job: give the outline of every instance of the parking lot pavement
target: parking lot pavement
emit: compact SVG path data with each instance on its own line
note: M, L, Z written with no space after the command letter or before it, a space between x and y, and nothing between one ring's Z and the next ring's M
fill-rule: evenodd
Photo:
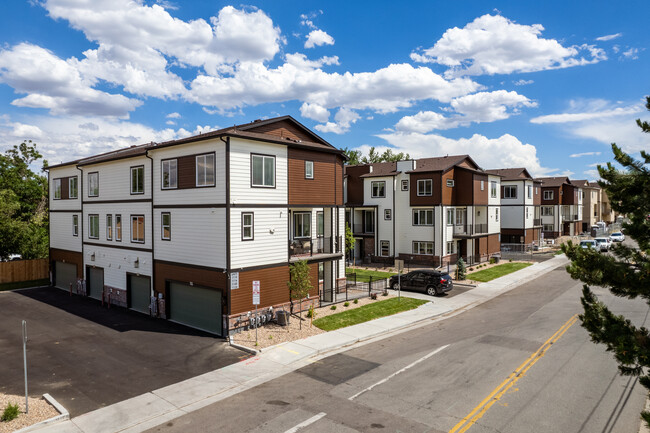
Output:
M28 338L27 349L29 388L30 395L39 396L48 392L75 416L241 361L250 355L229 346L224 340L165 320L151 318L140 313L113 307L109 310L98 301L77 296L70 296L62 290L53 288L39 288L0 293L0 374L0 392L21 395L24 391L21 327L21 321L26 319Z

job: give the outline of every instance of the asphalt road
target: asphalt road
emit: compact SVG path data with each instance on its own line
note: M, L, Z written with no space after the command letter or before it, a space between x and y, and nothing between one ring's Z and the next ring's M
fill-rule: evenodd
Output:
M637 432L646 393L634 378L620 376L612 356L601 346L593 344L574 316L582 311L579 301L581 285L571 279L562 267L458 316L324 358L294 372L169 422L149 431L176 432L199 431L301 432L466 432L589 432ZM602 290L595 290L618 312L623 313L639 325L648 319L648 307L643 302L614 299Z
M120 308L103 309L98 301L70 295L59 289L43 288L0 293L0 393L24 395L23 360L21 330L22 320L26 320L28 338L27 349L29 388L30 397L49 393L56 399L74 416L108 405L214 370L239 361L249 355L229 346L224 340L168 321L153 319L147 316Z

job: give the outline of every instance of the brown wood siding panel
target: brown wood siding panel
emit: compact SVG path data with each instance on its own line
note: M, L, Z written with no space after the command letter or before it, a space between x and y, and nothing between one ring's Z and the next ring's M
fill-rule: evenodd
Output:
M502 235L513 236L525 236L524 229L511 229L503 228L501 229L501 233Z
M334 205L336 192L335 186L336 174L336 155L310 151L300 150L290 148L288 151L288 185L289 205L311 204ZM305 179L305 161L314 161L314 179Z
M489 185L488 176L474 173L473 178L474 193L473 194L473 205L488 205L489 201ZM481 181L483 181L484 188L481 191Z
M576 187L569 185L563 185L562 192L563 190L562 201L562 205L572 205L577 203L577 196L578 190Z
M276 122L247 129L247 132L261 133L276 136L282 138L290 138L294 140L299 140L311 142L315 142L315 138L301 129L291 122L287 120Z
M336 178L336 205L340 206L344 205L344 181L343 183L344 162L343 158L337 155L336 160L335 174Z
M453 203L457 205L472 205L474 196L474 188L473 173L469 171L461 169L455 169L454 184L452 195L454 200ZM445 183L444 187L448 188Z
M533 186L533 204L538 206L542 204L542 193L541 188L539 185L535 184ZM535 189L537 189L537 194L535 194Z
M441 174L440 172L435 172L431 173L413 173L409 175L409 184L410 206L430 206L439 205L441 201L441 188L440 184ZM432 196L417 196L417 181L422 179L432 179Z
M454 179L455 174L455 170L453 168L447 172L442 174L441 179L441 184L442 192L441 190L442 204L445 205L450 205L455 204L455 196L456 194L455 187L448 187L446 183L448 179Z
M69 177L63 177L65 178L61 178L61 199L68 199L70 198L69 193Z
M281 266L261 269L257 270L240 272L240 288L230 291L231 299L231 314L243 313L254 310L255 306L252 303L252 281L260 281L260 308L278 304L286 303L290 300L287 282L289 279L289 269L287 264Z
M52 265L54 261L64 261L67 263L71 263L76 264L77 268L77 278L83 278L83 256L81 252L50 248L50 261Z
M197 286L218 289L222 291L224 306L227 305L227 298L228 294L227 285L227 277L226 273L219 271L194 267L186 266L180 263L176 264L162 263L158 261L154 260L154 278L155 284L154 288L155 294L162 293L165 299L169 298L166 288L166 281L173 281L183 283L192 283ZM225 307L223 313L226 314Z
M497 234L492 234L487 237L487 250L488 254L494 254L500 252L500 246L499 235Z
M369 173L370 167L366 165L364 166L346 167L345 172L347 175L347 201L346 205L362 205L364 202L364 179L359 176Z
M181 189L196 188L196 155L191 155L189 156L184 156L177 158L178 182L178 188Z
M480 256L487 255L488 253L488 238L486 237L480 237L475 239L475 254Z

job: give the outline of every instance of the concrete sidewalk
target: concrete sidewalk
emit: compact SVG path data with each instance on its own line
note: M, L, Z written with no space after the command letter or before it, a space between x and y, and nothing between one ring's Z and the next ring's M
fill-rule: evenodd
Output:
M286 374L336 352L346 350L353 345L364 344L459 314L511 290L560 266L566 265L568 261L563 254L541 263L536 263L526 268L487 283L480 284L472 290L447 299L439 298L416 309L292 342L274 346L251 358L215 371L195 377L77 417L67 421L34 430L39 432L88 433L141 432ZM403 296L420 297L416 293L403 293Z

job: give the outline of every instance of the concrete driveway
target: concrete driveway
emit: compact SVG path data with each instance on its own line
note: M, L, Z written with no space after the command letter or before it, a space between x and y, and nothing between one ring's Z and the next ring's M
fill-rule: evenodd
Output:
M70 411L72 417L241 361L249 355L231 347L222 339L163 320L153 318L134 312L114 307L109 310L93 299L70 295L59 289L49 287L0 293L0 393L24 394L21 324L22 319L27 321L28 342L27 346L29 393L33 397L49 393Z

